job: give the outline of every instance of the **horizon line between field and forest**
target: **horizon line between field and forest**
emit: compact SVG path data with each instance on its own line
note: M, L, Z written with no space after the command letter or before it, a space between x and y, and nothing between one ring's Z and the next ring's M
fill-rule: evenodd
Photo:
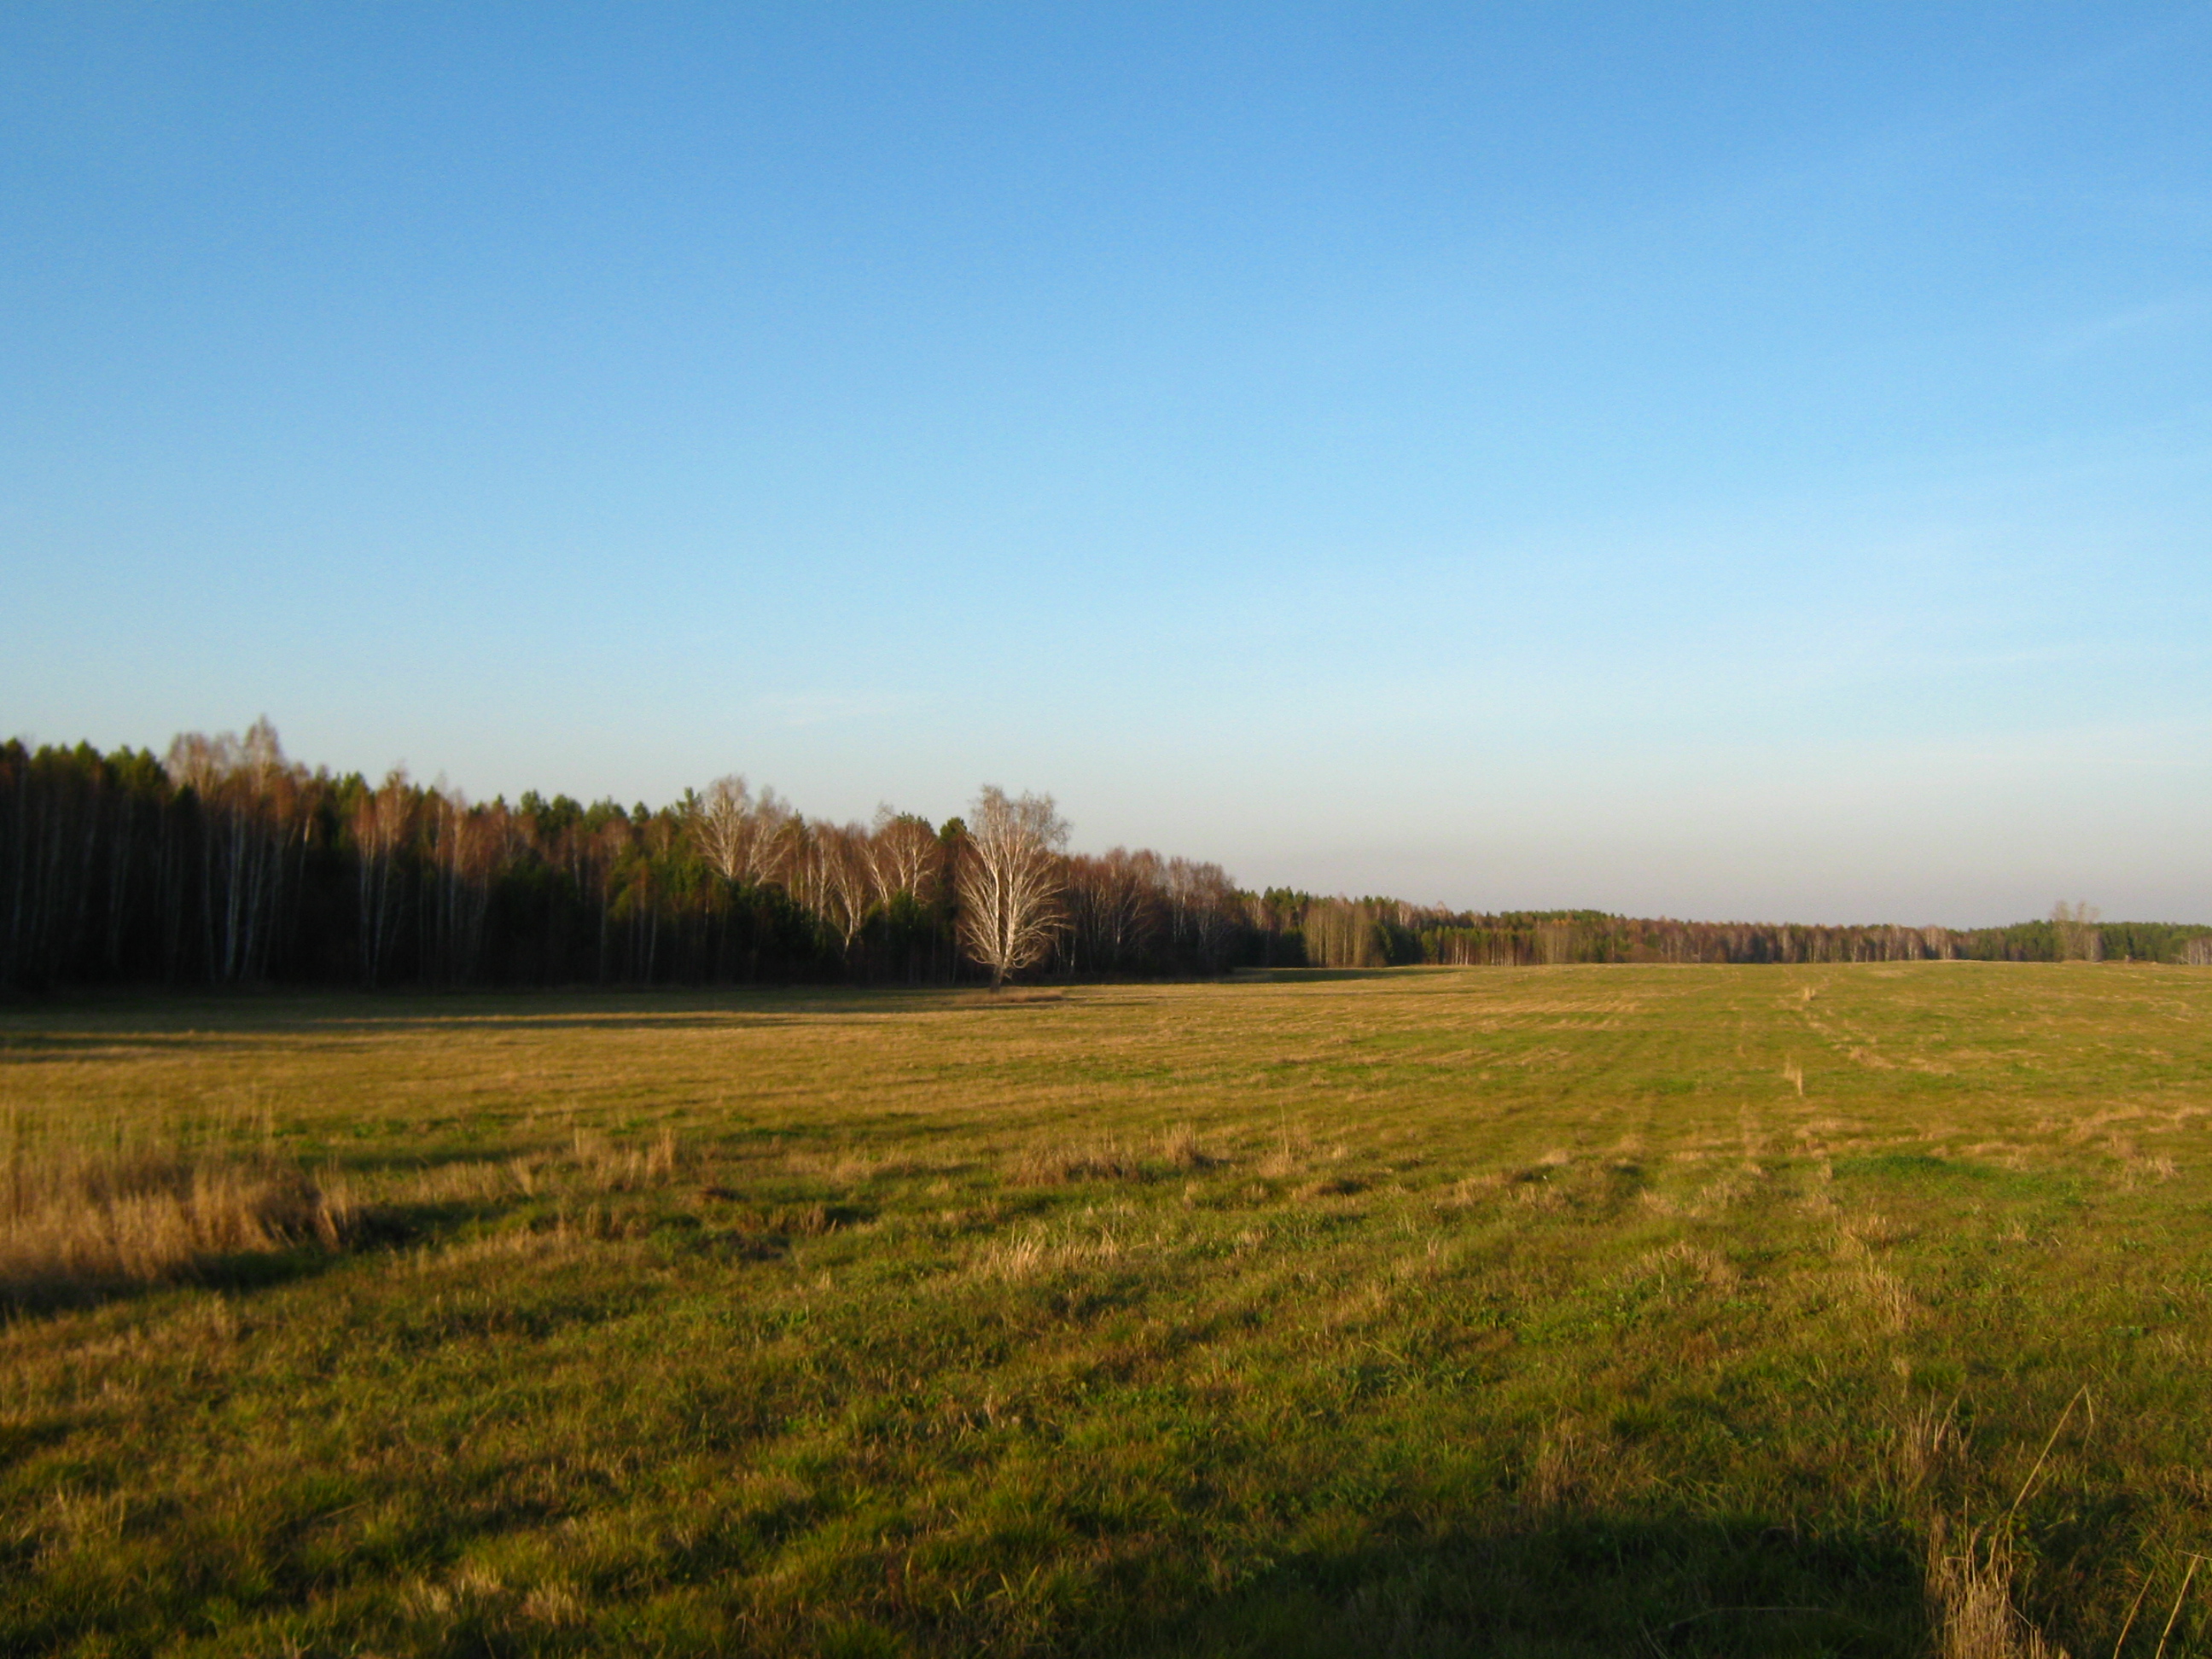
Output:
M982 788L966 814L939 824L884 805L870 824L809 818L774 791L732 773L659 808L530 792L484 804L394 769L380 784L289 760L265 716L243 735L180 733L166 751L0 743L0 994L101 985L491 988L801 982L953 983L973 980L1212 977L1240 969L1548 965L1599 963L2126 960L2212 965L2212 925L2104 920L2087 902L2059 902L2047 918L1993 927L1690 921L1576 908L1474 910L1238 884L1217 863L1140 848L1075 854L1052 797Z

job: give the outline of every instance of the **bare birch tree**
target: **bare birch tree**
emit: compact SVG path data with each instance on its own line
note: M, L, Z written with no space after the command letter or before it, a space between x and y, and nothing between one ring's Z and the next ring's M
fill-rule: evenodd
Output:
M1222 967L1234 927L1235 888L1219 865L1173 857L1165 864L1165 887L1173 937L1177 951L1194 958L1203 972L1216 972Z
M489 904L491 879L501 859L507 825L503 811L471 806L463 793L441 783L424 799L426 883L422 918L426 975L455 988L468 983L475 974Z
M820 919L827 909L828 865L822 838L814 824L799 817L778 837L783 844L779 860L780 877L787 892L800 909Z
M2097 908L2084 902L2070 905L2062 901L2054 906L2051 919L2055 926L2062 959L2098 961L2102 959L2102 933L2097 925L2102 914Z
M404 771L395 769L377 793L362 796L352 827L358 858L359 945L362 982L374 989L395 940L399 906L398 856L412 830L413 800Z
M771 789L763 786L750 814L751 832L746 852L745 878L761 884L789 882L795 864L805 851L806 827L804 818Z
M732 774L715 780L691 805L689 828L702 857L726 881L765 883L790 879L792 860L805 850L796 813L771 788L763 787L756 799L744 775Z
M887 805L879 806L866 848L878 902L887 904L902 891L927 904L935 897L943 852L936 830L925 820L911 813L897 813Z
M996 786L986 786L976 799L968 819L965 850L957 877L961 939L970 957L990 971L994 990L1010 975L1045 959L1065 927L1060 902L1064 885L1061 851L1069 832L1049 795L1024 794L1012 800Z
M307 822L299 809L304 769L287 764L273 726L264 714L241 738L228 733L211 738L194 732L176 737L163 763L174 787L192 792L199 801L201 903L210 975L221 983L258 978L267 971L283 895L284 855Z
M1340 897L1317 901L1307 907L1301 924L1309 964L1317 967L1367 967L1382 965L1384 960L1378 937L1377 919L1371 905Z
M750 844L754 826L751 797L746 780L740 775L728 775L715 780L691 805L690 829L704 860L726 881L735 882L746 875Z
M1572 923L1566 921L1552 920L1538 922L1535 930L1536 956L1544 965L1559 965L1571 962L1574 941Z
M818 872L815 902L820 914L837 934L849 964L854 944L866 926L875 902L875 883L867 832L856 823L845 826L814 825L809 843L810 862Z

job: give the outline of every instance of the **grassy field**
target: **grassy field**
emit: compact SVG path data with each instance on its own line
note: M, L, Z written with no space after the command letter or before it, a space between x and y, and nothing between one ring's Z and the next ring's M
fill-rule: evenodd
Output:
M1930 964L1891 967L1469 969L1026 992L95 1003L1 1010L0 1650L21 1654L992 1653L2006 1654L2212 1653L2212 973L2176 968Z

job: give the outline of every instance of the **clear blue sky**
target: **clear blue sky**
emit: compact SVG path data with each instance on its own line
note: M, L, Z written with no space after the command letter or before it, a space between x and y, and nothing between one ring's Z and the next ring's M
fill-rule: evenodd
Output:
M1709 916L1989 922L2085 897L2112 914L2212 921L2212 9L2194 5L1159 8L11 7L0 15L0 729L39 739L149 744L270 714L298 757L376 774L398 761L483 797L532 787L656 801L732 769L838 818L888 801L942 818L986 781L1055 793L1085 848L1136 842L1222 860L1238 878L1492 907L1571 903Z

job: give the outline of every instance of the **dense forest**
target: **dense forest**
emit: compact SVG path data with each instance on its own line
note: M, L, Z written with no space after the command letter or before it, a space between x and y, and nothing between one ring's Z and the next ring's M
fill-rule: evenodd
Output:
M1979 930L1692 922L1576 911L1485 914L1236 885L1218 866L1142 850L1071 854L1048 799L981 794L969 817L938 825L884 807L870 825L815 820L733 775L657 809L530 793L483 805L394 774L377 784L290 762L265 720L241 736L180 735L161 758L149 750L0 745L0 994L94 985L413 987L711 984L744 981L945 982L967 978L1211 975L1246 966L1516 965L1613 962L1805 962L2093 957L2212 963L2212 929L2098 921L2087 909L2060 908L2051 920Z

